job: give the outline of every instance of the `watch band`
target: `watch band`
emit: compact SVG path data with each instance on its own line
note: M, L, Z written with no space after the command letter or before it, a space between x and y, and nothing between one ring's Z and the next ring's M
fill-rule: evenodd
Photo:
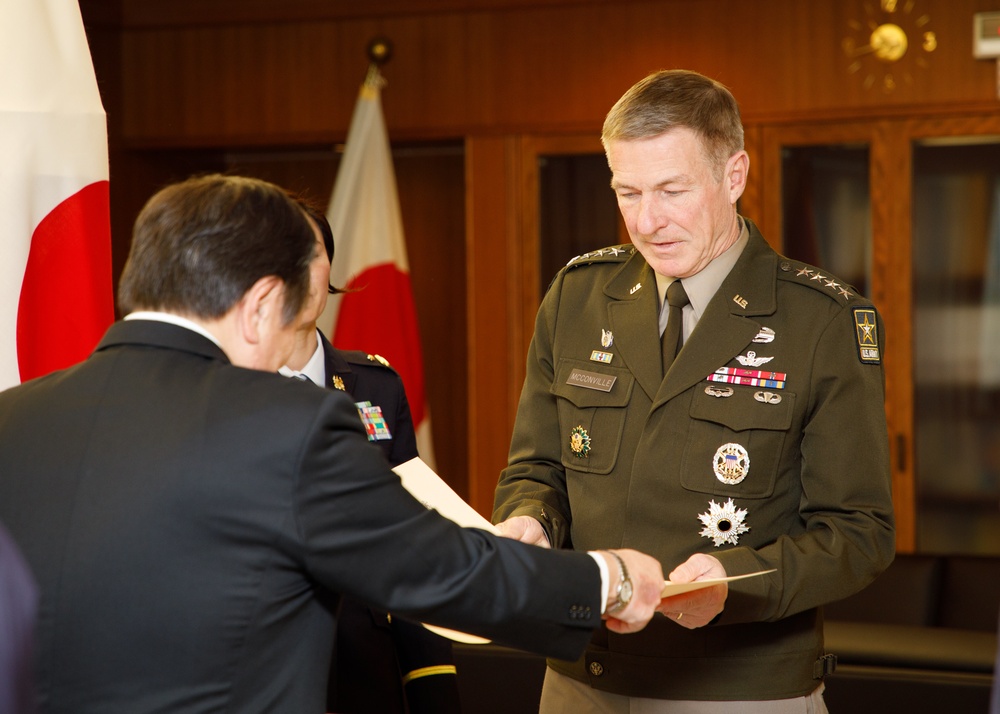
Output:
M633 592L632 583L626 566L622 558L611 550L605 551L617 561L620 569L620 576L616 591L616 603L606 610L606 614L612 614L621 611L628 605L631 600Z

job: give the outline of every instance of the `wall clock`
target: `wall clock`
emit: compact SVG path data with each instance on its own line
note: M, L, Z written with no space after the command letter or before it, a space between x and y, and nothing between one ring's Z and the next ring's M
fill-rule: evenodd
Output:
M932 29L929 14L917 10L917 0L867 0L862 7L863 16L848 22L849 31L842 44L848 63L848 72L859 76L865 89L878 88L887 93L893 92L899 83L912 84L914 72L929 67L929 58L937 47L937 37Z

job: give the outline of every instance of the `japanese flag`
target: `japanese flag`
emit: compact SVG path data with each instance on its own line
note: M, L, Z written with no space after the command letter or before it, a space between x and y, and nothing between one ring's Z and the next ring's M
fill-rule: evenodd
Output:
M0 0L0 183L0 344L0 389L78 362L91 352L114 317L111 272L107 137L106 122L77 0Z
M403 229L391 153L380 101L381 76L373 70L361 89L349 129L344 153L335 183L327 217L333 231L336 247L331 273L333 286L354 291L331 297L319 324L336 348L361 350L383 356L400 373L412 413L420 456L428 465L434 463L417 320L412 294Z

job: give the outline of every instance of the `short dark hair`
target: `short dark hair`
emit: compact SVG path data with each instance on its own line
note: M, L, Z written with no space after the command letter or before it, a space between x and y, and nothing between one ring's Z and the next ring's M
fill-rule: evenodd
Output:
M744 148L744 133L738 105L732 94L725 86L713 79L689 70L661 70L645 77L630 88L616 103L609 112L604 122L601 139L606 150L610 141L643 139L655 137L677 127L688 127L700 136L713 166L720 172L730 156Z
M166 187L149 199L136 220L131 249L119 285L119 307L125 313L137 310L165 310L204 319L222 318L262 277L275 276L284 282L283 322L287 325L300 313L309 290L309 265L314 252L315 237L305 213L284 189L260 179L214 174L192 178Z
M334 239L332 229L328 220L323 212L313 203L307 199L302 197L296 197L299 203L318 228L321 235L325 250L329 260L332 264L334 256ZM330 283L328 286L328 293L332 295L346 292L337 288Z

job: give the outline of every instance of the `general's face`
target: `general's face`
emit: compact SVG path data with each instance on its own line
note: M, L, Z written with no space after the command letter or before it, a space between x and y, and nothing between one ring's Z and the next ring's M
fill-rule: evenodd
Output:
M685 127L677 127L655 137L635 140L620 140L608 142L607 155L612 174L612 183L627 230L634 245L656 272L667 277L684 278L697 274L732 245L740 237L735 205L745 186L748 161L746 153L741 151L730 157L720 178L716 178L700 138L694 131Z

